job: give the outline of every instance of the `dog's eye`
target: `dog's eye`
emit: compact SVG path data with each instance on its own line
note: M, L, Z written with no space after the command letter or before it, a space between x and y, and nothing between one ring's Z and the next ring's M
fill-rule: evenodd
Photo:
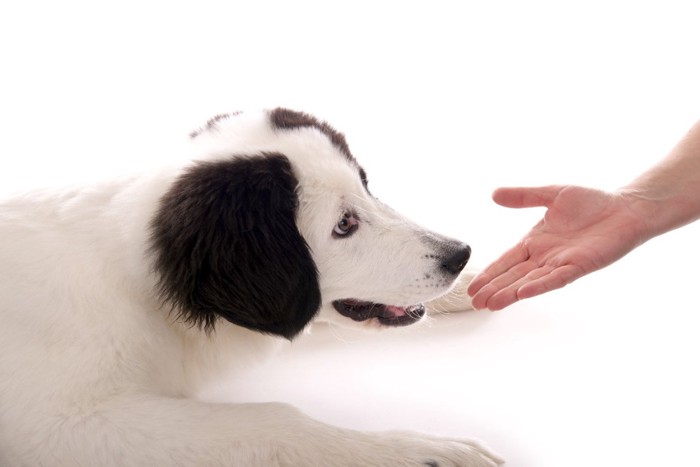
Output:
M344 237L348 236L356 231L359 223L355 216L351 213L345 213L341 219L336 225L333 230L333 237L338 238Z

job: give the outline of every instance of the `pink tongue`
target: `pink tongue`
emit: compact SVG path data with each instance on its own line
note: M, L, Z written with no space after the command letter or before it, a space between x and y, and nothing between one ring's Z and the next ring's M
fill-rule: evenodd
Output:
M400 317L405 315L406 309L401 307L391 306L387 305L386 304L385 309L390 312L396 317Z

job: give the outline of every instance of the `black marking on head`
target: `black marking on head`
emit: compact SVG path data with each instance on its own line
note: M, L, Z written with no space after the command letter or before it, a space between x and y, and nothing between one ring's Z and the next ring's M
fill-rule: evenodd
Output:
M281 129L289 129L309 127L316 129L325 135L340 151L347 159L357 167L364 186L367 188L368 181L366 172L358 163L350 151L350 150L344 135L336 130L325 121L321 121L312 115L284 108L277 108L269 112L270 119L274 127Z
M216 127L219 121L238 115L242 112L238 111L237 112L225 113L216 115L208 120L204 126L198 129L193 131L189 134L190 138L195 138L201 134L206 131L210 131Z
M218 316L252 330L292 338L298 334L319 310L321 300L316 268L307 245L296 225L295 219L298 203L296 192L297 182L288 159L279 152L250 157L237 157L222 161L197 163L180 176L161 200L160 207L151 224L152 234L151 238L160 295L181 318L208 331L213 330Z

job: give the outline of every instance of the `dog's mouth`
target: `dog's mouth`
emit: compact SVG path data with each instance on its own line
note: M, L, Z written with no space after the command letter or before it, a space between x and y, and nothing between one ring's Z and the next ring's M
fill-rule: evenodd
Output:
M366 321L370 319L376 318L379 323L386 326L404 326L412 324L420 320L425 314L425 308L423 304L419 304L406 307L393 306L351 299L346 299L342 300L337 300L332 302L333 306L340 314L349 318L355 321Z

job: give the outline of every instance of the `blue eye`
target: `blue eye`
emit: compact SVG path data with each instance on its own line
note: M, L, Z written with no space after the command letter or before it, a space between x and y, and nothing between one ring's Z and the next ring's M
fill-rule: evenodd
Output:
M346 212L340 220L336 225L333 230L333 237L337 238L346 237L350 235L356 231L358 227L359 223L358 219L350 212Z

